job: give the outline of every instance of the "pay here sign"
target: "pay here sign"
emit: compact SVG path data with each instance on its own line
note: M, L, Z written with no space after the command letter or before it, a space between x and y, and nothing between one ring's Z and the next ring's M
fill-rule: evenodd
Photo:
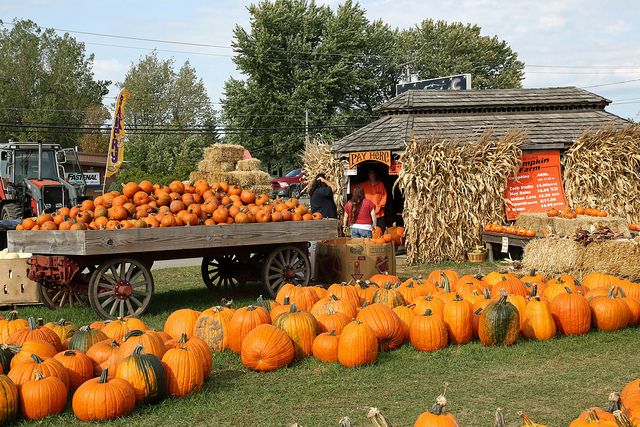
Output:
M523 153L521 166L516 177L508 179L507 188L505 192L505 198L507 199L506 210L508 220L515 220L520 213L527 212L545 212L551 208L564 206L566 202L561 174L560 155L559 149L549 151L539 151Z

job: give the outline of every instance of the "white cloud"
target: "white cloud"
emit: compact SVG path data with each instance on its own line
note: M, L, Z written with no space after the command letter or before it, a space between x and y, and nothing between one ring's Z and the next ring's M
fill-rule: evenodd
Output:
M564 28L566 24L566 19L559 15L549 15L547 16L543 16L538 19L538 25L540 29L545 30L556 30Z
M613 23L604 27L605 31L611 34L617 34L626 33L630 31L631 31L632 27L623 20L622 19L618 19Z
M110 80L115 83L115 82L124 80L124 76L129 66L129 65L121 62L116 59L95 59L94 61L93 70L95 78L99 80Z

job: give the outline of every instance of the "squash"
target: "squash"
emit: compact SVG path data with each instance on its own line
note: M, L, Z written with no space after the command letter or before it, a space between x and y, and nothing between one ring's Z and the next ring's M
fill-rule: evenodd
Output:
M480 341L486 346L499 345L512 345L517 340L520 330L519 315L516 307L507 301L507 294L502 294L498 301L492 302L485 307L480 316L478 328L478 333Z

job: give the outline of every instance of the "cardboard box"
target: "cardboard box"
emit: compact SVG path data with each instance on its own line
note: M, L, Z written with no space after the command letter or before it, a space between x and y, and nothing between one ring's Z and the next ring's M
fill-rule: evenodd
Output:
M334 240L318 242L316 250L316 262L315 267L316 279L323 283L336 283L353 280L368 279L374 274L386 272L396 274L395 249L392 243L384 244L372 244L369 239L357 238L339 238Z
M41 303L40 296L37 283L27 278L27 259L23 258L21 259L4 259L0 260L0 306L6 305L35 304Z

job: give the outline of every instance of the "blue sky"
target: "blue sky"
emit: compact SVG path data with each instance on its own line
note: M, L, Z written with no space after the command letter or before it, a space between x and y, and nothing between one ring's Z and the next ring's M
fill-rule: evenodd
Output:
M370 19L382 19L393 27L408 28L427 18L474 23L482 27L483 34L498 37L507 41L527 66L524 87L576 86L584 87L615 102L607 110L626 118L640 119L640 6L636 1L558 0L553 1L493 0L422 1L408 0L362 0ZM229 48L234 25L248 26L249 17L246 7L252 1L140 0L95 2L84 0L3 0L0 4L0 20L10 21L14 18L32 19L41 26L69 30L216 45L221 48L177 45L102 37L75 33L70 34L86 44L86 52L95 54L94 70L96 78L121 81L130 65L143 55L156 48L161 58L173 57L179 65L188 59L202 78L214 103L219 103L224 81L230 76L241 77L231 60L232 52ZM336 6L340 1L326 0L317 2ZM609 84L629 80L639 81L618 84Z

